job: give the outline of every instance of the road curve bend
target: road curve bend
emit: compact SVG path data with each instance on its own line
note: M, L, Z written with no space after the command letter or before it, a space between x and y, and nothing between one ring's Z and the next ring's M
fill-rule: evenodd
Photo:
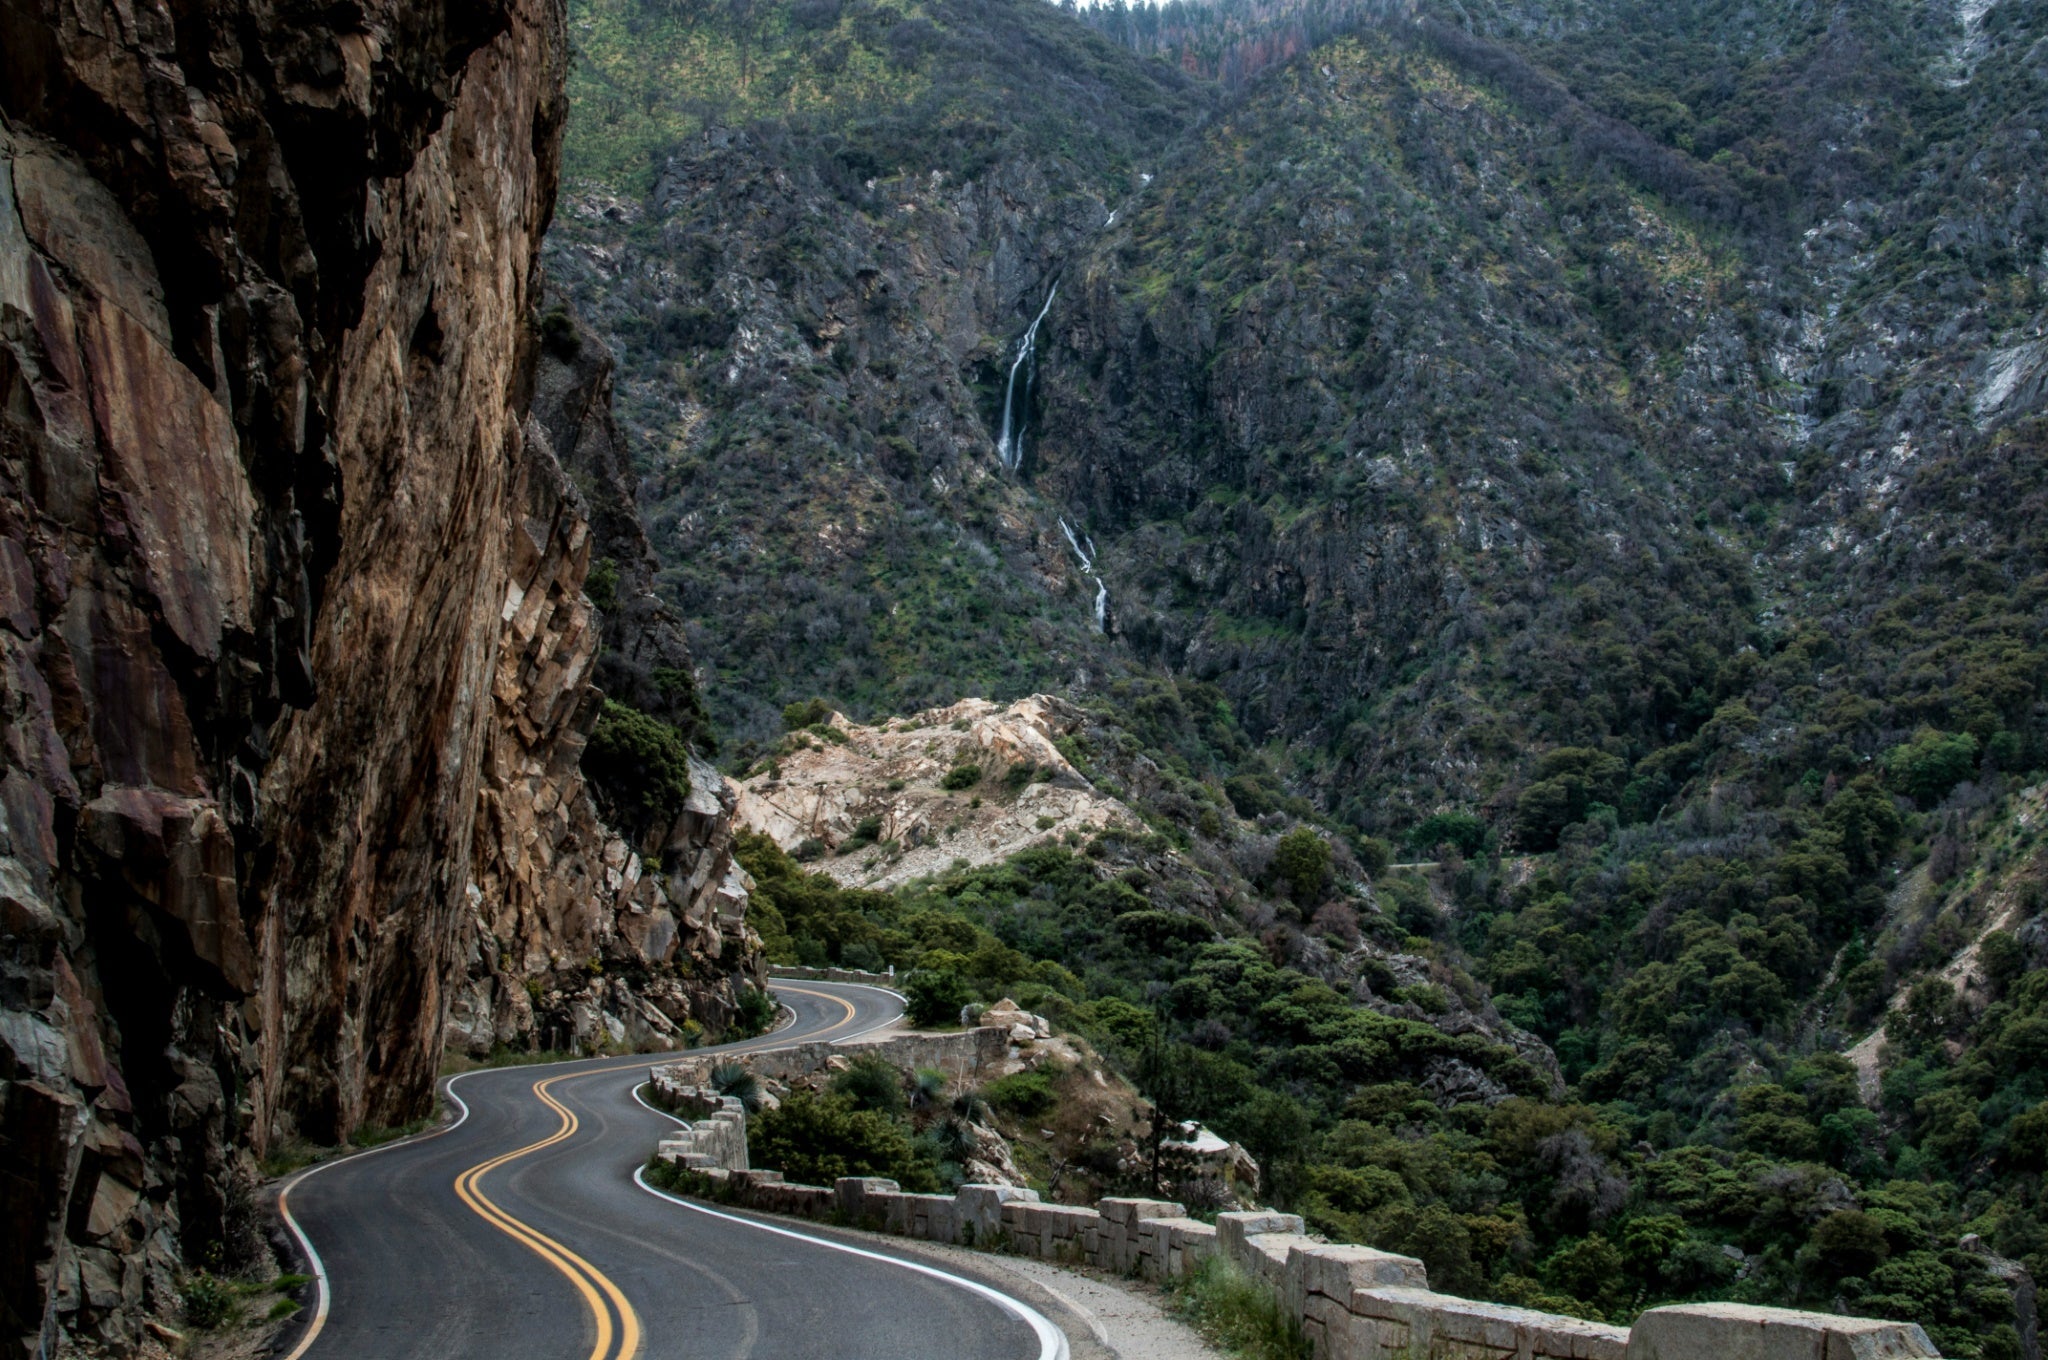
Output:
M759 1357L769 1360L1066 1360L1066 1338L1034 1309L992 1288L910 1260L687 1203L648 1187L637 1175L671 1117L647 1107L636 1095L654 1055L463 1072L443 1086L456 1120L426 1135L310 1168L279 1191L279 1213L313 1266L318 1291L310 1322L285 1360L646 1360ZM807 981L776 983L773 990L795 1019L770 1035L697 1053L765 1051L813 1040L850 1038L895 1020L902 1000L877 988Z

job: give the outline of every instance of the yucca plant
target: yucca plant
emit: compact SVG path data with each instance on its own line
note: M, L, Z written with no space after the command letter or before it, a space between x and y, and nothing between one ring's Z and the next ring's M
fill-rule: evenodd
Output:
M922 1110L936 1107L943 1099L949 1079L946 1073L937 1069L918 1069L913 1078L909 1101L913 1109Z
M720 1094L740 1100L750 1113L758 1112L760 1105L760 1085L757 1076L743 1064L736 1062L724 1062L713 1066L709 1078L711 1087Z

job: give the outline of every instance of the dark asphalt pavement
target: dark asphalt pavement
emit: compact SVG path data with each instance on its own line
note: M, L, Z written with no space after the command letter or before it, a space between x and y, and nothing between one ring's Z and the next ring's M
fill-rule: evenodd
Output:
M656 1055L462 1073L445 1088L460 1122L432 1135L317 1167L286 1187L279 1200L319 1257L329 1294L287 1360L605 1360L752 1357L768 1360L1052 1360L1064 1347L1044 1319L987 1287L803 1235L800 1224L762 1224L673 1202L634 1182L669 1120L633 1097ZM846 1038L891 1021L901 1001L878 989L806 981L774 984L796 1021L767 1037L703 1052L764 1050L817 1038Z

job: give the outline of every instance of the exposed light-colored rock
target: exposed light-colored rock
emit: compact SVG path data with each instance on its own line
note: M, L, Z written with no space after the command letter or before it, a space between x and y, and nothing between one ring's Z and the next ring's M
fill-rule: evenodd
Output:
M878 844L827 855L813 866L852 886L889 887L947 869L958 859L974 866L996 862L1036 844L1072 833L1090 835L1112 828L1143 829L1129 808L1095 788L1060 751L1056 742L1079 727L1080 713L1063 700L1039 694L1005 706L977 698L872 726L853 724L835 713L830 725L843 741L805 737L806 744L741 782L737 817L742 827L768 835L788 851L815 840L827 853L845 848L865 817L879 821ZM949 771L967 762L981 767L984 777L970 789L946 790L940 783ZM1020 765L1034 766L1043 777L1014 790L1001 777Z

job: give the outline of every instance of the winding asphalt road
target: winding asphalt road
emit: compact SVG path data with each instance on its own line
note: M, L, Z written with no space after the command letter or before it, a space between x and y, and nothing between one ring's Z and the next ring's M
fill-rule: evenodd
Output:
M651 1059L644 1056L464 1072L444 1088L457 1121L431 1134L315 1167L287 1184L278 1196L281 1213L317 1266L319 1292L311 1322L286 1360L611 1360L746 1357L794 1360L1065 1360L1065 1338L1033 1309L986 1286L906 1260L663 1196L635 1179L670 1119L637 1100ZM850 1038L896 1019L902 1002L880 989L807 981L774 985L796 1021L763 1038L697 1053L762 1051L810 1040Z

